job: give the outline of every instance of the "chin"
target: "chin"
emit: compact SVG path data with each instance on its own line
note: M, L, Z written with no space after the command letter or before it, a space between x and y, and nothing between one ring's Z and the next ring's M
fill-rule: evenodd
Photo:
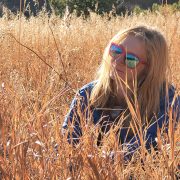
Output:
M120 81L122 79L124 82L126 78L125 77L124 73L120 72L117 72L117 76L119 77L117 77ZM117 79L114 77L116 76L115 73L111 72L110 73L110 78L113 80Z

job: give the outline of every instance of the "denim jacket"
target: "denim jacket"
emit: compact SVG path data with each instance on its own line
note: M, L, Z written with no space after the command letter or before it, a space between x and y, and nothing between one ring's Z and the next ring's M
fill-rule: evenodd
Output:
M94 86L97 81L94 81L87 84L80 89L75 97L72 102L68 113L65 118L64 122L62 126L62 130L66 129L68 128L68 124L73 122L73 128L72 137L73 143L77 143L79 142L79 138L83 133L80 126L81 122L80 123L80 118L77 112L81 111L83 115L84 113L85 118L82 118L88 120L91 113L92 120L94 125L97 125L102 116L103 111L95 108L87 108L88 106L88 97L89 97ZM157 121L156 121L149 126L145 134L144 134L146 142L146 148L149 149L151 144L156 147L156 143L155 139L157 136L157 131L158 127L161 128L165 123L166 129L166 133L168 130L168 124L169 120L168 113L169 108L172 104L174 98L175 92L175 88L171 85L170 84L168 91L168 101L166 97L166 96L161 94L160 99L160 110L157 115ZM124 145L125 143L129 153L132 154L140 145L140 140L138 136L139 135L134 136L130 141L126 141L125 139L127 132L127 130L121 130L120 137L123 141L124 138ZM176 114L176 123L179 121L180 117L180 96L177 96L174 103L173 104L173 114L177 113ZM70 143L70 139L69 137L69 141Z

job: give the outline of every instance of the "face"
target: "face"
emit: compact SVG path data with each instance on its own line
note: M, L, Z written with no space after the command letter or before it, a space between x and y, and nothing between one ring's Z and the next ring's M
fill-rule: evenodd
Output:
M134 78L137 76L138 79L145 74L146 62L146 56L145 45L143 41L132 35L128 35L121 43L122 47L124 47L124 49L125 53L120 54L117 59L111 58L111 69L110 77L115 80L115 75L117 72L117 74L124 82L126 79L126 73L127 75L127 80L129 85L132 84ZM126 64L124 63L126 58L126 54L132 54L139 58L140 60L144 60L142 62L140 61L135 68L128 68Z

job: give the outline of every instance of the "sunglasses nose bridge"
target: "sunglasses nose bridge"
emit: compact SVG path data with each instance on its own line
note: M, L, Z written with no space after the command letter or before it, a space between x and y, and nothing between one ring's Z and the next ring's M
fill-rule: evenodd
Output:
M120 56L114 60L116 61L114 62L124 64L125 58L125 54L121 54L122 55L118 55Z

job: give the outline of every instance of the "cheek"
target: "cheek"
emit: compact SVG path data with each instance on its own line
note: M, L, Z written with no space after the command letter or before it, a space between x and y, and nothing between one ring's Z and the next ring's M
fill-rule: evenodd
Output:
M132 70L131 71L131 78L133 81L133 79L138 81L146 76L146 72L147 70L143 67L139 67L135 70L136 69Z
M110 64L112 67L115 63L115 60L111 58L110 60Z
M127 67L127 80L129 83L133 82L133 81L138 79L138 74L136 70L134 69L128 69ZM123 77L126 78L126 75Z
M117 79L121 80L126 81L126 73L122 72L119 72L112 68L111 69L110 74L110 78L114 80L119 80ZM128 82L129 81L129 77L127 77Z
M135 79L139 79L140 76L141 78L143 71L144 73L143 69L145 68L139 67L137 69L133 69L127 68L121 64L116 64L116 62L111 59L110 61L111 63L110 74L109 74L111 79L115 80L116 79L119 77L125 81L126 79L126 73L127 75L127 81L130 82L134 81ZM116 71L116 70L117 66L120 71Z
M136 70L133 69L132 71L131 69L129 73L132 78L133 78L137 77L137 73L138 74Z

